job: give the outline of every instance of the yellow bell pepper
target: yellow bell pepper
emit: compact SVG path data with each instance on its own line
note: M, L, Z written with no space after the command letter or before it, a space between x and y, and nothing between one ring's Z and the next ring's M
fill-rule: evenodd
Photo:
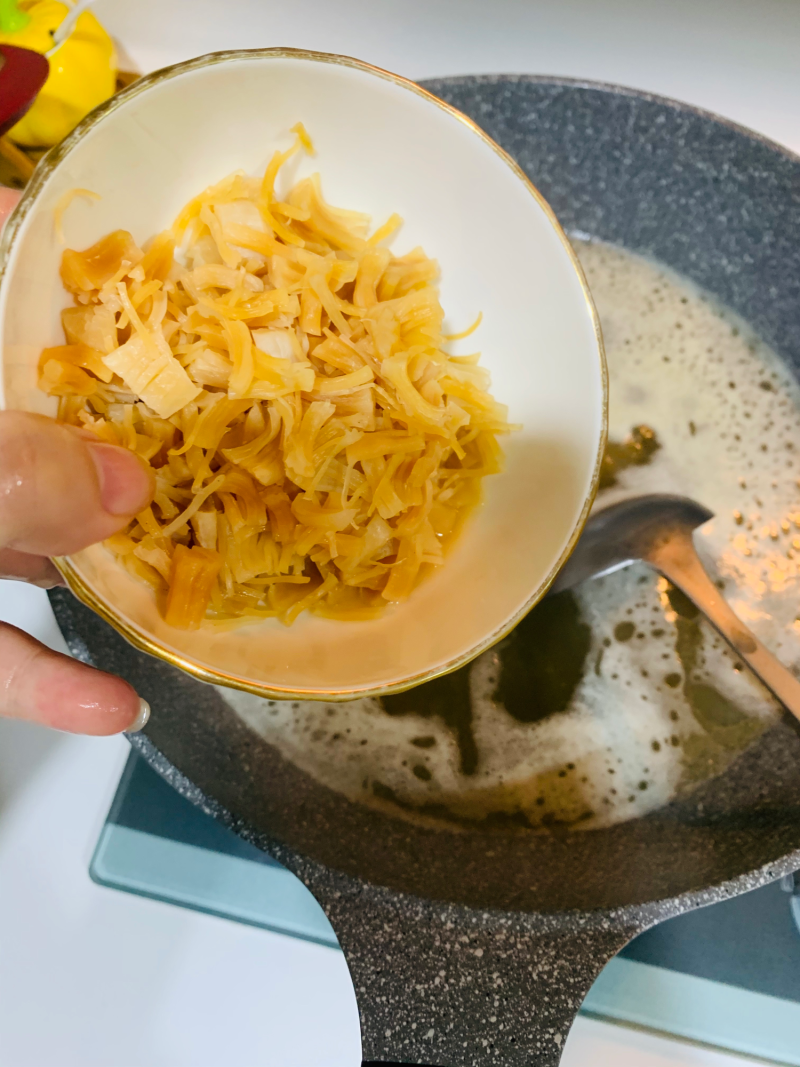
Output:
M89 111L113 95L116 87L116 55L112 40L94 16L87 11L80 15L68 36L49 56L50 75L30 110L8 133L9 139L25 147L50 147L64 138ZM21 0L15 5L13 0L5 0L0 6L0 42L43 53L53 50L53 34L69 13L70 6L57 0Z

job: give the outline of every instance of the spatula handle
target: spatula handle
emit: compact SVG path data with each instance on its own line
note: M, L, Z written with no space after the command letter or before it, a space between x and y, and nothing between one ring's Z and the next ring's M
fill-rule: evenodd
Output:
M800 719L800 681L770 653L733 611L707 574L697 554L691 534L680 531L653 550L647 561L686 595L708 619L761 681L796 718Z

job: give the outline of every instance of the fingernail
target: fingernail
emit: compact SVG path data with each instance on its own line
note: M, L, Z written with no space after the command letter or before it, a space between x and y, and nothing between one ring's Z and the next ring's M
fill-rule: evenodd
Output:
M87 442L98 475L102 503L106 511L113 515L133 515L142 510L152 500L153 488L153 475L147 466L132 452L125 448L101 442Z
M139 711L137 716L133 723L129 726L125 732L130 734L140 732L146 725L149 720L151 711L149 703L140 697Z

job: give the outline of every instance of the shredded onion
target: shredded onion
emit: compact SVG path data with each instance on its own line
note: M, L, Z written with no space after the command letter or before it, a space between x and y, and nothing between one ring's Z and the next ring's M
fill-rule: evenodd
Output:
M338 619L372 619L391 602L407 598L428 569L440 565L466 514L479 500L481 479L502 467L497 435L510 431L506 412L488 393L489 377L476 356L452 357L443 346L458 335L443 336L437 265L419 247L398 258L382 244L402 221L395 215L369 237L369 217L327 205L317 176L299 181L282 201L273 187L280 168L298 149L313 150L306 131L298 124L294 147L274 156L261 180L236 172L187 203L170 231L157 235L143 252L125 230L114 231L86 251L65 250L60 275L76 304L62 313L66 344L44 350L40 366L40 387L60 398L59 418L139 453L155 470L157 489L153 504L106 544L132 573L152 587L168 622L180 628L276 616L289 625L303 611Z

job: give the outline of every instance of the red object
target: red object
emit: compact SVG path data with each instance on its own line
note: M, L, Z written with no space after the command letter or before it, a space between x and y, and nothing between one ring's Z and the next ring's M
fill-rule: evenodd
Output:
M49 64L45 56L31 50L0 43L0 55L2 62L0 69L0 137L18 122L28 110L46 81L49 74Z

